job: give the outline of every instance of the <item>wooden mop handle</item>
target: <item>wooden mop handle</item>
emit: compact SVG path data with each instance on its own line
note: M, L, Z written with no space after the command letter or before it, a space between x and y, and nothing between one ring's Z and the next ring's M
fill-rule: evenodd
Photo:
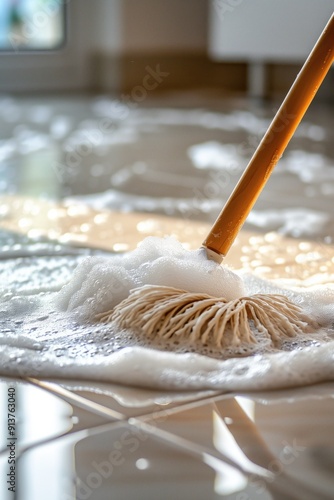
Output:
M258 147L239 181L204 242L203 245L208 251L209 256L219 261L226 255L268 179L276 164L279 160L327 73L334 59L334 14L333 14L301 70Z

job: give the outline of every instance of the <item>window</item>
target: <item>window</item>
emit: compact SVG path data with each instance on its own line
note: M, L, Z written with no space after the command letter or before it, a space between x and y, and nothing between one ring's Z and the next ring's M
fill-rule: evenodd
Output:
M0 50L13 52L28 50L50 50L59 49L65 42L66 6L62 0L1 0L0 9Z
M90 56L92 48L92 34L95 24L95 1L89 0L0 0L0 93L7 92L33 92L40 91L77 90L89 88L90 80Z

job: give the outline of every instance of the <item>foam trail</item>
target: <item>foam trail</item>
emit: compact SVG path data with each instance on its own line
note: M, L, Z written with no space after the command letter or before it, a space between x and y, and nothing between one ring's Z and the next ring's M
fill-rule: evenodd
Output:
M45 258L27 257L14 266L10 260L1 262L1 274L8 286L0 296L0 374L8 376L58 377L68 379L118 383L163 389L191 390L212 389L227 391L270 389L307 384L334 379L334 343L333 339L334 291L332 285L321 285L308 290L283 288L278 282L263 281L252 275L242 275L208 262L203 266L204 258L200 251L188 252L176 241L153 238L146 241L134 252L120 256L82 257L74 256ZM130 331L120 331L112 324L98 324L92 320L96 311L122 299L130 286L168 279L177 287L181 280L191 287L207 287L207 292L218 295L229 292L231 296L256 293L260 290L265 293L283 293L319 320L322 326L319 330L284 341L281 346L274 348L265 337L258 335L257 344L219 350L209 346L163 341L149 341ZM32 264L35 272L29 274ZM29 275L29 280L21 279Z

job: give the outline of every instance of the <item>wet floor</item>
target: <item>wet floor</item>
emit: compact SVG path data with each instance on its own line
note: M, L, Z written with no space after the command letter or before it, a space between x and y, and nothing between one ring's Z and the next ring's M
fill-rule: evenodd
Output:
M260 102L237 98L225 98L208 94L175 93L138 104L107 96L19 98L2 96L0 102L0 193L49 198L58 200L79 198L96 208L110 208L127 212L138 211L178 216L191 220L213 221L231 192L280 104L279 102ZM334 119L333 106L316 100L307 113L250 215L245 227L259 231L275 230L285 235L331 242L334 234L332 215L334 211Z
M333 491L333 385L329 383L268 393L234 394L152 391L92 382L21 380L3 378L0 382L0 497L6 500L135 499L264 499L330 499ZM271 120L280 102L259 103L235 97L230 99L204 93L174 93L137 104L107 96L0 97L0 194L59 201L82 200L93 208L174 216L186 221L212 222L228 197ZM293 259L312 274L329 270L326 244L334 241L334 107L318 102L309 111L248 219L245 227L263 233L271 231L320 243L316 253L324 260L320 266L312 245L306 242L297 244ZM92 251L16 233L3 228L0 232L0 259L12 260L13 272L2 287L10 284L27 249L37 257L61 259L63 255L73 255L73 262ZM252 243L266 249L270 259L278 251L276 273L286 272L286 241L272 233L269 240L265 235ZM7 203L0 203L0 219L6 220ZM54 285L63 276L48 274ZM77 230L89 234L82 219ZM257 268L267 268L257 255ZM20 217L21 225L27 224L27 217ZM29 287L22 277L21 288ZM140 231L136 220L133 227Z

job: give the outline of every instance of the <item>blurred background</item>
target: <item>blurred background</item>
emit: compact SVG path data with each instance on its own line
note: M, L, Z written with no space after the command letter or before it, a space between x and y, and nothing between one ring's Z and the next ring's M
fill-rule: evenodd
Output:
M94 207L125 211L143 211L212 222L228 197L308 54L333 11L333 0L173 0L1 0L0 8L0 194L40 197L63 201L80 200ZM331 243L334 233L333 213L334 175L333 124L334 74L331 70L282 159L248 219L247 227L261 231L275 230L290 236L314 238Z
M2 294L18 318L9 323L4 309L0 309L1 341L6 346L5 335L15 347L15 333L30 332L30 319L23 325L24 305L41 290L55 290L86 253L93 253L113 232L113 251L128 250L125 235L132 232L138 239L161 230L154 217L138 217L129 229L128 217L91 211L81 203L98 210L168 215L168 223L188 243L196 221L213 222L232 191L302 65L334 9L334 0L0 0L0 249ZM247 220L245 227L263 235L248 238L240 260L245 269L281 278L300 279L308 286L332 271L334 234L334 75L332 68ZM55 442L55 436L97 425L104 414L92 417L89 399L107 407L123 413L129 393L121 393L115 404L97 385L91 394L81 392L88 404L79 409L45 391L26 383L16 385L18 426L18 491L14 498L38 499L72 498L76 471L79 498L88 498L79 485L81 480L95 474L92 458L103 464L111 443L118 446L119 434L84 435ZM104 476L103 485L91 498L120 498L127 484L132 498L144 498L147 484L147 498L177 498L211 498L226 497L242 488L230 469L227 482L192 458L187 463L179 451L151 441L142 444L131 458L124 453L128 466L114 470L110 481ZM314 486L332 491L333 451L326 439L332 433L324 416L332 414L320 390L315 406L312 391L301 396L308 406L294 407L299 402L289 396L289 406L280 399L273 405L264 398L260 404L244 399L243 407L255 410L257 425L276 456L282 457L289 446L294 453L296 437L308 446L293 465L287 461L294 474ZM191 438L210 447L228 438L223 416L232 414L215 406L214 420L211 410L186 409L174 423L170 414L166 429ZM0 477L8 478L7 414L9 386L0 380L0 429ZM280 241L270 231L302 239L293 246ZM136 395L137 412L153 412L156 427L158 406L141 407ZM1 498L12 498L7 486L1 489ZM251 439L248 447L256 457L256 441ZM159 398L165 421L166 396ZM315 426L315 411L319 415L317 432L306 432ZM41 324L49 319L44 315L37 318ZM234 404L232 415L241 418ZM9 358L20 364L21 356ZM322 245L311 245L308 240L315 240ZM81 332L73 322L73 332ZM66 385L73 392L78 386ZM137 414L129 407L129 416Z

